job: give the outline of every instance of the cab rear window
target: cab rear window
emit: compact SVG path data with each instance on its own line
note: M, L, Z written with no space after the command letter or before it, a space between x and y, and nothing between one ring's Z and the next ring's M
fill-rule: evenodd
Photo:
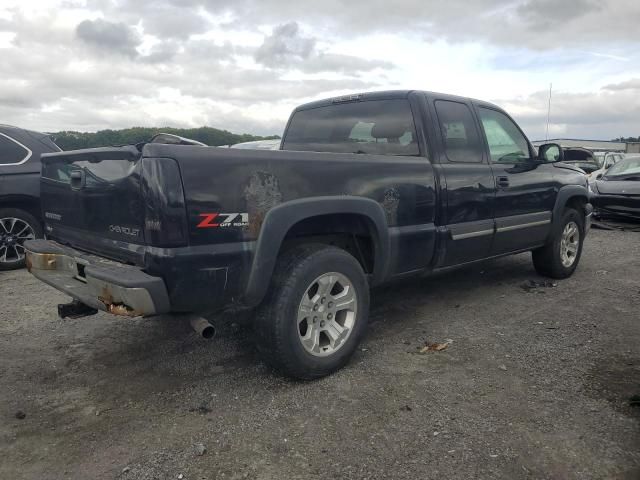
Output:
M419 155L415 124L409 103L406 99L397 99L393 100L375 100L338 104L299 111L294 114L283 142L283 150L289 150L346 153L359 153L383 155L415 156Z

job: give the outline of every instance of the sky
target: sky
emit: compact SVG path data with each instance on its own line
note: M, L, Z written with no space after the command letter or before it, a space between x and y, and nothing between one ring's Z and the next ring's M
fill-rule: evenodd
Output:
M640 3L636 0L393 0L295 0L0 0L0 122L47 132L66 130L90 131L137 126L216 127L238 133L281 134L292 109L299 104L322 98L376 90L415 89L449 93L491 101L507 109L533 141L546 138L549 85L553 84L549 137L605 139L640 135Z

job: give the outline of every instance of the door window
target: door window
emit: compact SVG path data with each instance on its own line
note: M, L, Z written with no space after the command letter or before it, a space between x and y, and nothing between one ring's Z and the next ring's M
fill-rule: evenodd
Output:
M438 100L435 105L439 125L444 143L446 156L452 162L480 163L483 159L481 142L477 127L470 109L466 104L457 102L450 101Z
M0 133L0 165L8 165L20 163L25 160L30 156L31 152L9 137Z
M530 160L530 154L528 141L526 139L512 120L501 112L485 108L479 108L481 122L486 136L490 152L492 162L503 163L517 163Z

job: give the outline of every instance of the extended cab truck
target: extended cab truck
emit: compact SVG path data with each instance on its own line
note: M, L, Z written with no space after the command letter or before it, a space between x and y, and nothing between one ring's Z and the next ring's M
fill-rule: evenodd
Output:
M255 151L155 144L68 152L43 156L42 192L48 239L27 242L30 273L76 299L72 310L80 316L101 309L118 315L145 316L172 313L208 314L230 306L257 307L255 323L257 345L267 361L288 375L308 379L326 375L345 364L366 331L370 287L412 275L422 275L480 260L532 250L536 271L556 279L570 276L578 265L591 211L586 178L577 168L561 163L563 152L556 144L541 146L537 155L522 131L503 110L486 102L420 91L397 91L365 94L316 102L299 107L292 113L279 151Z
M24 242L28 239L43 237L43 227L40 215L40 154L60 151L53 141L45 134L6 125L0 125L0 271L25 267L25 259Z

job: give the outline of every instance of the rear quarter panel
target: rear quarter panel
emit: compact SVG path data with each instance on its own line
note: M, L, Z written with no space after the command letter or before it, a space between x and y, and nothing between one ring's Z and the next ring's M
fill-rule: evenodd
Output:
M256 240L266 213L272 208L288 201L317 196L359 196L376 200L384 210L389 228L434 223L435 191L433 170L428 161L421 157L410 157L283 151L256 151L193 147L174 147L173 152L161 151L148 153L160 156L171 156L179 162L185 192L189 222L190 245L201 245ZM205 215L212 213L248 213L249 224L242 228L198 228Z
M185 193L189 230L189 244L191 249L203 253L198 262L200 271L212 271L224 267L228 274L227 292L241 292L248 278L263 223L268 212L274 207L305 198L351 196L369 198L379 204L386 220L386 232L390 238L390 267L385 278L426 267L432 259L436 234L433 226L435 211L435 194L433 170L427 159L420 157L394 157L371 155L284 151L259 151L179 146L175 147L151 145L145 147L144 156L175 158L179 163ZM246 214L248 225L211 228L197 227L204 221L212 225L224 218L222 214L238 215L236 223ZM225 255L226 250L236 251L239 245L243 252L234 259ZM209 259L206 252L214 250L219 253ZM213 214L221 214L217 219L206 218Z

